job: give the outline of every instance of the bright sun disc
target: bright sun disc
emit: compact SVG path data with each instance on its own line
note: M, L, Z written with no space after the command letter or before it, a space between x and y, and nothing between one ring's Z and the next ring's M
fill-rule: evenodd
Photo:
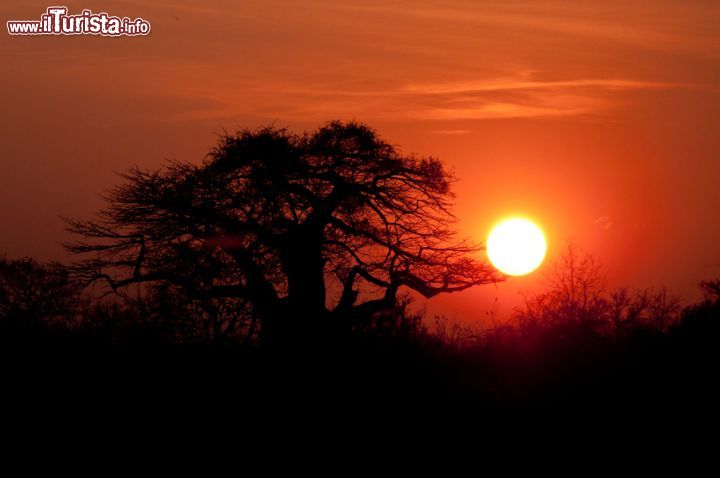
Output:
M541 229L529 220L518 218L513 218L504 221L495 226L488 237L487 246L487 253L490 261L497 269L506 274L514 276L526 275L536 269L543 261L546 251L546 241Z

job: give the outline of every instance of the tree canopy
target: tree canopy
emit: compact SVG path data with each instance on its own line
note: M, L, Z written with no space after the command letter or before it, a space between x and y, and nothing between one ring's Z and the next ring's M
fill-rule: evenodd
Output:
M331 122L313 132L296 135L283 128L268 127L223 135L201 164L172 162L157 170L135 168L123 175L126 180L107 195L108 206L90 221L67 219L70 230L81 238L67 245L68 250L85 256L74 268L76 274L88 283L103 281L115 292L138 283L168 284L183 291L189 298L207 303L220 300L241 301L259 322L263 336L270 341L325 321L352 324L395 306L399 289L405 287L427 297L503 280L496 270L479 259L479 245L457 238L451 210L453 177L438 159L406 154L382 140L374 130L360 123Z

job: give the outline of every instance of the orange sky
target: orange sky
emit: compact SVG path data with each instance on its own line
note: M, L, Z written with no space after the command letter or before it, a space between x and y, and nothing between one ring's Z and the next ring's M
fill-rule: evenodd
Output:
M332 119L355 119L367 122L404 151L436 155L454 168L457 176L457 212L462 232L483 241L491 224L507 214L522 213L535 219L548 233L551 260L569 238L603 262L611 283L638 286L663 285L694 299L698 279L720 277L720 133L720 4L716 0L571 2L560 1L295 1L89 1L65 3L73 14L85 8L152 22L150 37L13 37L0 33L0 162L0 254L64 260L59 242L66 238L58 215L86 217L103 204L98 195L118 180L114 174L133 165L160 166L164 158L200 161L222 129L270 124L302 130ZM465 318L481 318L495 296L506 309L517 302L518 290L536 288L540 273L522 279L432 300L430 310ZM37 19L51 3L26 0L4 0L0 6L1 20Z

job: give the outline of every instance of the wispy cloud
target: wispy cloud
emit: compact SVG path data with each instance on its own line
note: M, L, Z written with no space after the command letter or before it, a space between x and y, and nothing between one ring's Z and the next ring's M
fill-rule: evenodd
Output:
M611 228L613 226L613 222L611 220L609 216L599 216L595 221L595 225L599 228L603 230L607 230Z
M450 129L446 130L434 130L430 132L434 134L449 135L462 135L471 133L473 131L466 129Z
M705 57L719 52L718 33L711 26L717 22L717 9L709 2L705 5L692 2L675 2L671 0L657 0L651 9L643 1L569 2L538 2L534 0L481 1L450 0L439 5L435 2L397 2L391 5L386 2L379 3L368 1L346 4L340 4L334 7L361 14L367 12L395 17L423 19L457 25L472 25L485 28L503 28L528 34L562 35L572 39L600 41L609 44L620 44L635 48L665 52L672 52Z
M580 79L545 81L534 80L527 74L523 73L513 77L439 83L411 84L406 86L403 91L421 100L428 107L413 113L420 117L441 120L552 117L562 117L597 114L605 111L618 104L612 94L628 90L677 88L684 85L667 83L619 79Z
M404 89L410 92L415 92L429 94L442 94L503 91L518 90L553 90L575 88L591 88L609 90L619 90L645 88L665 88L682 85L676 85L658 82L638 81L622 79L582 79L555 81L535 81L526 79L527 75L523 74L518 78L506 78L427 84L410 84Z
M556 117L586 115L599 108L586 107L580 106L562 108L551 106L540 106L506 103L482 103L472 107L460 108L439 108L427 110L423 114L423 119L434 120L468 120L522 118Z
M203 111L194 111L184 118L230 117L262 110L267 116L287 119L318 119L349 116L366 119L434 121L531 118L591 117L606 113L622 103L619 95L631 90L655 90L685 87L686 85L625 79L575 79L548 81L538 81L524 73L514 76L439 83L414 83L391 85L385 88L372 87L349 89L337 84L307 83L301 86L276 82L255 87L253 96L228 94L226 90L216 98L209 98L208 104L213 106ZM469 132L466 128L433 130L434 134L465 134Z

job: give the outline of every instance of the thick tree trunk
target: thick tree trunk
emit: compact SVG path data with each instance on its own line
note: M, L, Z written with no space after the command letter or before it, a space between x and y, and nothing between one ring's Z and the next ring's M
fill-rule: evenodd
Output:
M322 255L322 235L311 229L292 236L286 250L284 265L288 283L288 300L291 310L306 319L321 319L326 312L325 304L326 294L324 271L324 261Z
M287 297L281 300L282 305L273 312L273 316L266 321L272 324L269 339L276 345L288 346L299 345L318 339L327 323L329 314L325 306L326 294L324 275L324 262L322 254L322 234L315 229L307 227L298 229L290 234L283 248L281 256L288 286Z

